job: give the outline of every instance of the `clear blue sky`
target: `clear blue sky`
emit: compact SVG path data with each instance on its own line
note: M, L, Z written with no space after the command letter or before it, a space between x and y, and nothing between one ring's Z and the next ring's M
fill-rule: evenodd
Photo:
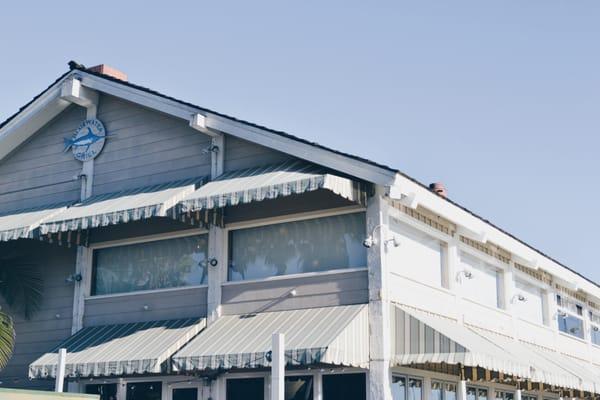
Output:
M88 66L106 62L127 72L131 81L228 114L272 127L393 166L426 183L439 180L445 182L453 199L600 283L599 238L600 216L596 206L600 192L600 1L499 1L277 1L169 2L169 6L154 6L149 2L120 2L11 2L3 5L0 26L0 120L5 119L67 69L67 61L74 59Z

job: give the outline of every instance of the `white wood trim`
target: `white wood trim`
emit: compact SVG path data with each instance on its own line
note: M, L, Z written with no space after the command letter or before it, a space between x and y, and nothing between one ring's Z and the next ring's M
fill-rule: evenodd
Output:
M92 249L82 246L78 246L77 251L75 267L75 274L81 275L81 281L73 281L74 287L72 326L71 333L75 334L83 328L83 323L85 311L85 299L90 293L92 275L93 253Z
M225 150L225 139L224 135L220 135L211 137L211 148L214 150L211 150L211 178L214 179L218 177L223 174L224 170Z
M203 284L201 285L184 286L178 287L167 288L144 290L136 291L120 293L100 295L90 295L88 294L85 298L86 301L91 300L91 301L109 298L113 298L134 296L138 295L160 293L181 291L197 289L208 288L208 284Z
M204 234L208 234L208 230L201 228L195 228L182 230L149 235L137 236L129 238L109 241L98 242L90 244L89 247L94 250L99 249L142 243L171 239Z
M357 272L363 271L367 271L366 267L362 268L341 268L337 269L318 272L311 272L283 275L274 276L258 279L247 280L237 281L226 281L222 283L222 286L232 286L256 283L278 281L283 281L296 279L300 278L321 277L331 275L342 275Z
M207 264L208 271L208 287L207 310L207 325L215 321L221 316L222 290L222 285L227 279L228 266L227 259L227 234L224 229L216 226L211 226L209 230L208 253L208 260L214 259L218 261L216 266L211 266L209 261Z
M365 207L357 206L349 206L324 210L306 212L289 214L273 217L256 219L232 223L227 225L225 228L228 232L234 230L257 227L304 220L315 219L325 217L348 214L357 213L366 211Z

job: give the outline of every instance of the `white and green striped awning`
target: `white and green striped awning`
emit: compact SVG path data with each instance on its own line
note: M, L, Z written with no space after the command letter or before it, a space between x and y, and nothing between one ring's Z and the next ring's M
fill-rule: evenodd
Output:
M392 345L392 365L405 366L412 365L445 364L481 368L513 376L518 378L560 387L591 392L595 391L594 381L589 378L589 374L582 376L528 346L513 338L461 324L454 320L405 306L394 305L391 315Z
M66 377L100 377L167 372L170 357L195 336L205 327L205 319L194 318L174 320L145 322L87 327L72 336L58 346L51 352L45 354L28 366L30 379L56 377L58 356L57 351L61 348L67 348L66 371Z
M295 160L279 164L228 172L206 184L180 202L180 211L186 213L238 205L313 191L321 189L327 190L355 203L366 204L368 185L363 182L333 174L322 167Z
M7 241L28 238L33 238L40 224L44 221L58 214L66 209L66 204L59 205L51 205L35 208L14 211L0 215L0 241Z
M181 350L172 357L173 369L177 371L189 371L266 367L270 365L270 356L272 333L285 333L286 361L288 365L301 365L322 364L367 367L369 359L368 305L343 306L261 313L250 315L238 315L222 316Z
M187 195L194 192L201 182L200 178L183 180L94 196L65 210L57 215L44 221L40 226L40 233L44 235L62 232L77 231L156 217L167 216L169 211L181 200Z

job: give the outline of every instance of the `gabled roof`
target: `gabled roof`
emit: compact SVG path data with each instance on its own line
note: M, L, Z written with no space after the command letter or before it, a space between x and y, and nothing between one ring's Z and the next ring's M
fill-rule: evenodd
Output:
M196 113L200 113L211 118L212 128L243 139L290 154L373 183L388 187L412 185L410 190L403 189L402 193L423 193L429 198L427 203L441 207L429 207L435 212L447 218L449 214L461 216L455 219L467 218L477 222L477 226L483 224L496 230L497 237L514 241L520 249L524 249L541 256L555 266L566 269L592 286L596 293L600 285L497 226L491 222L452 200L438 195L430 191L426 185L398 170L365 158L339 151L285 132L273 129L217 112L161 93L154 90L93 71L72 60L69 64L70 70L62 75L43 91L0 124L0 150L10 130L15 127L8 127L23 115L39 104L43 107L49 105L49 98L59 93L61 84L71 77L77 77L86 87L113 95L138 104L188 120ZM44 115L48 121L62 111L69 104L59 101L52 111ZM9 153L0 151L0 161ZM34 126L41 127L40 121L34 121ZM549 268L549 272L555 273L557 268ZM10 150L16 148L21 142L14 145ZM444 213L441 209L452 211ZM600 294L593 294L599 298Z

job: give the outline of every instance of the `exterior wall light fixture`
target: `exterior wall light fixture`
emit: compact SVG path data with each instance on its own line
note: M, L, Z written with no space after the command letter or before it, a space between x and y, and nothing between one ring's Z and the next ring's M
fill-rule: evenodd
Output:
M82 276L80 273L76 273L68 276L65 280L66 283L70 283L83 281L82 280Z
M456 278L457 282L462 283L462 279L463 275L466 279L473 279L474 277L472 272L467 270L462 270L457 273Z
M511 300L511 303L514 303L515 301L516 300L522 302L527 302L527 297L522 294L519 293L514 295Z
M377 229L382 227L381 223L372 229L371 233L368 237L363 240L363 246L367 248L370 248L377 243L377 242L374 236L375 232ZM391 238L383 241L385 247L387 248L390 243L395 247L399 247L401 243L400 243L399 239L395 236Z

